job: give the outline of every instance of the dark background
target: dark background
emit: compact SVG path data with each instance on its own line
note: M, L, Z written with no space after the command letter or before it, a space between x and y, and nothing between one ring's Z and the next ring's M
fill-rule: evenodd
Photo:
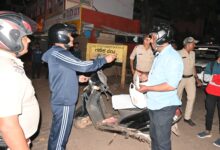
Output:
M175 35L174 39L180 46L183 39L187 36L192 36L198 39L202 43L212 40L216 43L220 43L220 0L134 0L134 14L133 19L137 19L141 21L141 32L146 35L150 30L153 24L160 22L166 22L172 25L175 31ZM1 0L0 7L1 10L13 10L15 5L19 6L21 12L25 13L25 8L34 3L37 0L12 0L9 3L8 0ZM199 32L194 30L198 28L202 28Z

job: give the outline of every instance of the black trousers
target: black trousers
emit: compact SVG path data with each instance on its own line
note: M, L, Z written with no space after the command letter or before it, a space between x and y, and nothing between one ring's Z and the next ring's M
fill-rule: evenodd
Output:
M206 130L211 131L212 129L213 120L216 104L217 106L218 111L219 123L219 132L220 130L220 96L216 96L208 94L207 93L206 101L205 99L206 114L205 119L206 117Z

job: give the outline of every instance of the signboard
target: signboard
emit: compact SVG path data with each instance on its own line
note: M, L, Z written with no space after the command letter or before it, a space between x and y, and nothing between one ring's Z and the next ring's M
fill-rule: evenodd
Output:
M81 16L81 7L79 6L75 6L77 7L73 7L66 10L62 13L58 15L52 17L45 20L44 29L44 31L47 31L52 25L57 23L61 23L65 22L66 23L75 24L77 28L78 33L80 34L81 28L81 19L80 14Z
M74 20L79 20L80 18L80 11L81 11L79 6L75 7L72 7L68 9L67 8L64 12L63 17L65 21Z
M88 43L87 46L86 58L87 60L94 59L99 55L103 55L116 54L117 56L116 62L122 63L122 70L121 83L121 87L124 88L126 72L126 66L127 50L127 46L125 45L120 45L104 44Z
M72 7L68 9L65 10L63 14L63 18L65 23L68 23L76 25L77 31L79 35L81 32L81 7L79 6L75 6L77 7Z

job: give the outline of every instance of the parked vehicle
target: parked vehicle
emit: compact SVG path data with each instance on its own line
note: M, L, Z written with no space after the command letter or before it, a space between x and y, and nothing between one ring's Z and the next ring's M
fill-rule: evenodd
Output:
M80 123L85 122L81 120L90 118L92 123L96 129L109 132L116 133L123 135L127 137L131 137L150 144L151 141L149 136L150 120L147 108L141 109L137 108L131 109L120 110L115 114L109 117L109 113L113 113L106 110L106 100L111 100L112 93L109 89L107 82L107 78L101 70L91 75L88 86L84 90L82 97L83 102L81 106L76 110L75 122L75 126L78 127L80 126ZM174 117L173 124L180 120L181 116L181 112L178 108ZM84 125L81 126L85 127Z
M220 50L220 45L206 44L200 44L195 47L196 63L196 68L199 79L201 80L204 86L208 84L206 83L205 83L203 79L204 71L205 68L208 62L213 61L215 61L217 57L217 55Z

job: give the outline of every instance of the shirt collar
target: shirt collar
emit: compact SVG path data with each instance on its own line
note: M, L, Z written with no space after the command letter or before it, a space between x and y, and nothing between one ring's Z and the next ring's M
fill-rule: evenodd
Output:
M11 53L4 50L1 50L0 48L0 56L3 57L10 59L17 63L19 66L23 66L23 62L18 58L11 54Z
M159 51L159 55L163 55L164 54L168 51L169 51L169 50L172 46L170 44L168 45L160 52Z
M192 51L191 51L188 53L188 52L184 47L183 50L184 54L185 54L189 54L188 55L192 53Z

